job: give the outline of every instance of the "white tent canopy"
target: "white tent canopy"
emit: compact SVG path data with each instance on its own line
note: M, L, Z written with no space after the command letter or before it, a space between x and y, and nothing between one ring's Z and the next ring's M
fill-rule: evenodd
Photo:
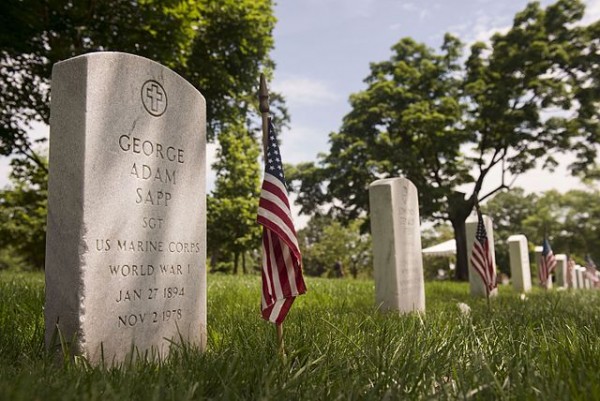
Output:
M424 249L422 251L423 256L451 256L456 254L456 243L454 239L449 240Z

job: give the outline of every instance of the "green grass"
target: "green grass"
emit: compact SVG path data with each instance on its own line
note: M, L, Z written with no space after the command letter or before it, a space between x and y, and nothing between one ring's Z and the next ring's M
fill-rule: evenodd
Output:
M274 327L261 320L258 312L259 281L257 277L209 276L209 331L208 350L202 354L185 347L174 350L171 358L159 364L138 362L130 366L110 369L93 368L75 362L57 366L43 350L43 276L38 274L19 274L0 272L0 400L174 400L203 399L260 400L294 400L467 399L600 400L600 291L557 292L534 291L525 301L506 287L488 309L485 300L469 298L467 283L427 283L427 314L403 316L377 313L374 306L374 287L371 281L308 279L309 294L299 298L285 323L286 359L278 358ZM457 302L467 303L472 309L470 316L461 315Z

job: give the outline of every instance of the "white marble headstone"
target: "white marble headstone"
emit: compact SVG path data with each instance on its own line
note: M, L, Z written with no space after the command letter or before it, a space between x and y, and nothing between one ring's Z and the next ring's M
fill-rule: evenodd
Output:
M471 257L478 221L477 215L473 214L465 221L466 228L467 244L468 266L469 273L470 293L474 296L487 296L486 287L478 273L476 272L471 263ZM484 224L487 234L489 247L493 262L494 270L497 271L495 253L493 223L491 218L486 215L482 215ZM489 296L495 296L497 293L497 289L494 289Z
M531 290L531 276L527 238L523 235L513 235L508 238L507 243L508 241L510 260L511 278L514 289L519 292L527 292Z
M568 287L568 280L567 276L568 272L567 265L567 255L562 254L555 255L556 264L555 271L556 285L560 288L564 288Z
M587 273L585 267L583 271L584 283L584 288L587 289L591 289L592 287L592 282L589 278L586 273Z
M577 272L576 265L571 260L572 266L573 267L569 269L570 277L570 288L574 289L578 288Z
M206 123L205 100L189 83L169 69L148 59L128 54L107 52L87 54L56 64L53 69L50 129L50 161L46 272L46 343L49 348L57 347L60 340L74 352L83 355L92 363L121 363L134 349L134 354L154 358L167 356L171 342L179 343L181 339L203 349L206 339L206 225L205 167Z
M577 287L575 287L579 289L583 289L585 288L584 277L585 268L584 267L580 265L576 265L575 269L576 271L576 277Z
M414 311L425 311L425 297L421 247L420 227L418 197L417 189L412 182L404 178L391 178L374 181L369 187L370 213L373 248L374 270L376 293L376 304L383 310L393 310L402 313Z

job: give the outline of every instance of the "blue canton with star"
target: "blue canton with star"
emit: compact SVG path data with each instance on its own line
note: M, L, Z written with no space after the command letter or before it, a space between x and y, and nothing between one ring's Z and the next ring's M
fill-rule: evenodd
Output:
M267 149L265 165L265 172L270 174L280 180L287 189L283 168L280 151L275 134L274 127L269 119L269 133L267 141Z
M483 219L480 213L478 213L478 223L476 233L476 238L479 242L483 244L487 239L487 232L484 224Z

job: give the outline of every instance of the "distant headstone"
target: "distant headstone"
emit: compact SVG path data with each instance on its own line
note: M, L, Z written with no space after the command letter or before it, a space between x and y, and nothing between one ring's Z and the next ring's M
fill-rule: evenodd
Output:
M477 215L471 215L466 221L467 250L469 275L470 291L471 295L476 296L487 296L486 288L481 278L474 268L471 264L470 255L471 257L478 222ZM487 234L489 247L492 257L494 268L497 271L495 255L494 238L493 223L491 218L486 215L482 216ZM495 289L490 293L491 297L497 294L497 289Z
M509 246L510 264L512 284L514 289L519 292L527 292L531 290L531 276L527 238L523 235L514 235L509 237L507 241Z
M376 290L376 304L384 311L391 310L398 311L402 313L425 310L425 297L422 261L418 197L417 189L412 182L404 178L391 178L374 181L370 186L369 191L371 228L372 234L375 284Z
M590 289L593 287L592 282L589 278L586 273L586 269L584 268L583 272L584 282L584 288L586 289Z
M560 288L564 288L568 287L568 282L567 255L562 254L555 255L556 264L555 271L556 285Z
M585 268L580 265L576 265L575 269L576 271L576 277L577 287L575 287L579 289L583 289L585 288L584 277Z
M205 133L206 115L204 97L187 82L166 67L144 58L124 53L91 53L56 64L53 69L50 129L50 160L46 266L46 343L49 348L60 347L59 342L87 358L92 364L121 362L132 353L134 357L161 358L167 355L171 344L183 340L203 349L206 339L206 258Z
M577 277L577 271L576 266L573 260L569 258L568 263L568 270L570 277L570 288L574 289L578 288Z

